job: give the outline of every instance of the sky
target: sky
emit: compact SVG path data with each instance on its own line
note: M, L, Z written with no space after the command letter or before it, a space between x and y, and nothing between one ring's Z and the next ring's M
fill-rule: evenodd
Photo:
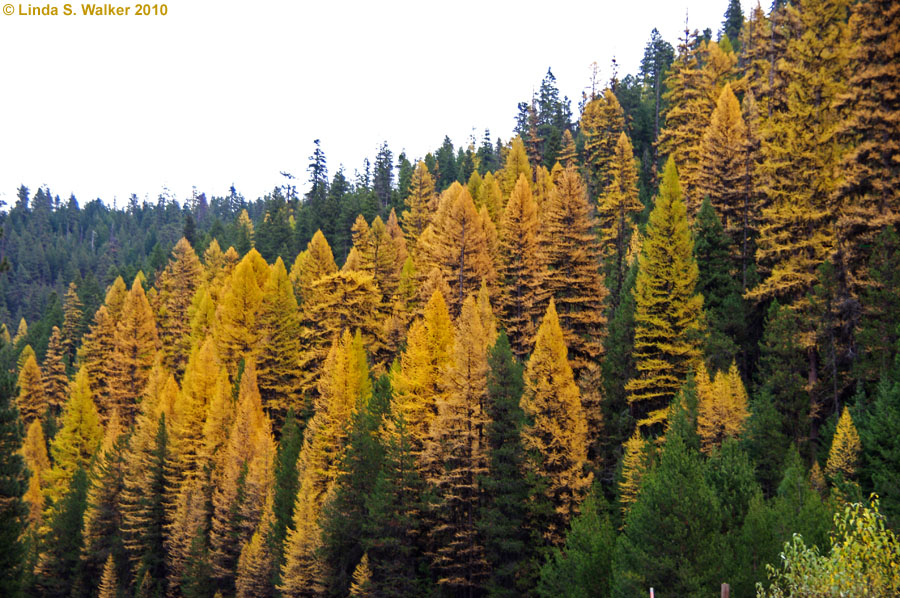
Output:
M248 199L258 198L284 182L282 170L304 179L314 139L320 139L331 176L342 163L349 177L386 142L396 158L404 150L412 161L437 148L447 134L457 146L489 128L493 139L510 139L518 102L529 99L550 67L576 113L581 93L589 87L592 62L599 64L601 80L609 80L613 56L619 65L619 76L637 72L645 43L654 27L675 46L688 12L690 29L719 31L728 0L670 0L515 2L458 0L454 2L372 1L168 0L165 16L137 16L131 4L128 16L63 15L65 2L38 2L11 5L16 15L0 17L0 201L13 204L20 184L33 190L45 186L64 199L73 193L82 205L95 198L122 206L132 194L154 202L161 193L184 201L195 189L210 196L225 195L232 184ZM19 15L30 8L56 7L60 16ZM741 0L746 15L757 0ZM83 13L78 0L70 3L75 13Z

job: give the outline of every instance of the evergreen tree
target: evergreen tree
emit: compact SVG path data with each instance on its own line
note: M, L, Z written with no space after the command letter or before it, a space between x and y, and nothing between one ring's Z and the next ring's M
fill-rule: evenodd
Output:
M280 569L283 564L283 554L284 540L292 523L294 502L299 486L298 472L296 464L302 446L303 430L293 411L289 410L281 430L281 436L275 457L274 472L273 523L268 537L268 541L274 554L273 587L278 585Z
M699 332L702 326L702 296L696 293L698 269L692 254L693 248L675 162L669 157L639 258L639 269L635 285L635 336L634 353L637 375L627 383L628 401L639 414L638 426L648 428L665 421L669 403L679 389L689 370L700 359Z
M22 498L28 487L28 475L23 458L19 451L22 444L23 435L22 424L14 403L14 383L10 374L3 371L0 375L0 543L4 548L0 553L0 594L14 598L21 597L21 583L24 572L23 565L25 554L22 537L25 526L28 509Z
M80 557L83 544L82 530L88 482L86 471L79 465L72 474L71 482L57 504L53 508L49 518L49 528L42 539L42 550L35 569L36 585L42 596L61 598L78 594L85 589L71 583L79 577Z
M525 464L525 454L521 439L521 430L524 423L524 415L518 403L523 391L523 366L515 360L506 334L501 332L488 354L488 367L486 412L490 422L485 430L489 455L489 474L481 481L485 494L485 501L479 517L479 527L484 539L485 555L492 573L484 586L492 597L518 596L527 590L535 564L535 532L529 529L528 497L530 489L528 481L521 474Z
M632 596L642 593L649 587L659 588L677 596L706 596L717 590L720 580L722 541L720 536L721 520L720 503L704 476L704 466L696 452L688 447L680 434L670 433L667 437L660 463L644 482L637 500L628 511L623 530L616 543L616 567L612 595L617 596Z
M526 366L523 393L519 403L527 418L522 433L522 441L528 455L526 469L535 475L553 512L542 525L544 536L550 543L558 545L562 542L564 532L572 516L578 512L578 506L590 485L593 476L586 472L588 430L578 388L575 384L554 302L552 298L537 334L534 351Z
M900 473L895 466L900 455L900 439L895 432L897 424L900 419L900 383L886 379L878 385L871 408L862 421L859 432L862 443L864 460L863 475L869 482L874 490L881 498L885 513L893 523L900 515Z
M739 45L741 37L741 32L744 22L744 17L740 2L740 0L730 0L724 16L722 34L730 40L735 49L739 49Z
M613 572L612 565L615 543L615 532L607 513L601 513L600 500L591 495L585 500L580 514L574 519L566 537L565 545L561 548L554 548L541 569L536 594L541 598L584 598L609 595Z
M739 351L738 342L742 340L745 333L746 308L741 293L740 283L735 273L730 254L731 243L724 231L718 215L707 197L703 202L694 222L694 253L699 273L697 288L704 298L704 310L708 327L704 350L707 360L717 369L725 369L736 358Z

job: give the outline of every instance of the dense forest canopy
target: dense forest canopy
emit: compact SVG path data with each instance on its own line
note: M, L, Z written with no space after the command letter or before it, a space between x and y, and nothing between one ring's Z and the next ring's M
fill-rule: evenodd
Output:
M900 298L900 4L886 0L795 0L745 14L730 0L719 34L689 30L673 45L652 30L639 72L599 83L572 106L549 68L533 95L518 104L512 138L484 137L455 148L449 137L424 157L396 156L386 144L353 175L329 169L318 139L313 143L305 194L290 181L251 202L232 187L227 196L110 205L23 187L0 217L0 595L64 597L511 597L664 596L714 596L726 582L735 596L892 596L900 587Z

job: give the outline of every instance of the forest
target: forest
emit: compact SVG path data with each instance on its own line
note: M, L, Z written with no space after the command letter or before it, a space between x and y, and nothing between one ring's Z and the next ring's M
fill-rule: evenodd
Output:
M319 139L313 143L304 193L289 179L264 197L249 201L233 186L224 198L197 191L182 203L163 192L155 203L133 195L123 207L22 187L0 218L0 596L61 598L632 597L714 597L727 583L732 597L900 596L900 85L900 4L891 0L779 0L744 15L737 0L728 1L720 32L685 30L674 46L652 30L638 73L592 82L573 110L549 68L533 96L515 107L515 129L507 141L489 133L455 148L449 137L424 157L395 156L386 143L354 173L329 171Z

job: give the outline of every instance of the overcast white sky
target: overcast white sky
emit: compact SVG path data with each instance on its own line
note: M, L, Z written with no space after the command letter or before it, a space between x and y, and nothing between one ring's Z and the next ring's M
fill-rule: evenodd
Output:
M232 183L250 200L282 183L282 169L304 178L313 140L320 137L331 175L342 162L349 176L386 141L396 157L404 148L411 159L437 148L446 133L459 146L473 131L479 141L486 126L495 137L510 138L518 102L529 98L550 66L575 112L582 90L589 86L590 64L596 60L608 80L611 57L617 57L620 77L636 70L653 26L674 46L689 8L691 28L719 30L728 0L671 0L515 2L458 0L454 2L374 1L167 0L167 16L0 16L0 199L13 204L20 183L34 190L44 184L64 199L73 192L82 204L96 197L121 206L131 193L154 200L165 186L180 200L190 196L193 185L210 195L223 195ZM742 0L745 15L757 0ZM50 2L62 12L63 2Z

